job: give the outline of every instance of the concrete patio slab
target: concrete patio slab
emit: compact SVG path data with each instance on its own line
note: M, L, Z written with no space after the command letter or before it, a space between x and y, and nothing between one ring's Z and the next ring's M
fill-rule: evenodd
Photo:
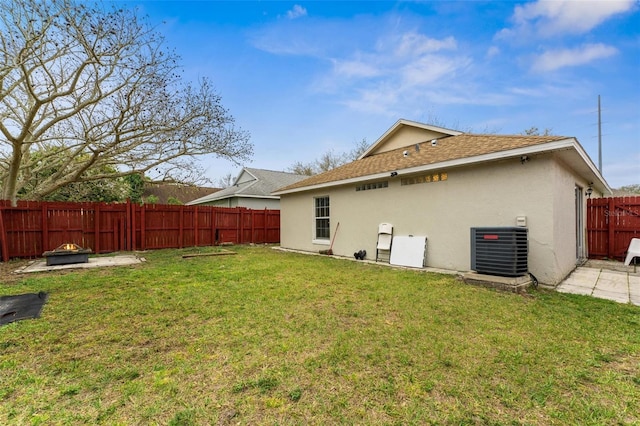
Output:
M622 293L614 292L603 290L596 288L592 294L593 297L604 299L611 300L622 303L630 303L629 292Z
M593 291L593 287L579 286L568 284L563 283L556 288L557 292L565 293L583 295L591 295Z
M628 291L628 274L624 272L602 270L599 277L597 284L598 287L606 287L611 289L615 291L615 289L623 287L623 291Z
M63 265L58 265L46 266L46 259L39 259L32 262L26 266L15 271L15 273L29 273L76 269L82 269L99 267L120 266L124 266L142 263L146 260L133 254L125 254L121 255L98 257L90 257L87 263L79 263Z
M583 287L593 289L597 282L600 275L600 270L593 268L576 268L564 282L565 285L576 287Z
M632 303L640 306L640 275L631 275L630 273L629 277L629 292L631 304Z
M634 273L633 270L613 267L609 268L607 262L601 262L601 264L592 264L576 268L565 280L556 287L557 292L584 295L588 295L599 298L615 301L621 303L630 303L640 306L640 274Z

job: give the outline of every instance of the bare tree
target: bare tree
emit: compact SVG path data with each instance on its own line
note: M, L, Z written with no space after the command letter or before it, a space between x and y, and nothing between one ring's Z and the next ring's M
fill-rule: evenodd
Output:
M293 173L309 176L325 172L355 160L368 149L369 145L364 137L362 140L357 142L352 150L341 153L337 153L333 150L330 150L321 155L321 157L309 163L305 163L298 161L287 169Z
M295 174L302 175L311 176L318 173L315 168L313 162L309 163L305 163L298 161L291 165L287 170L288 171Z
M625 193L634 194L640 194L640 184L632 184L628 185L622 186L617 190Z
M235 176L230 172L229 172L217 180L217 185L221 188L227 188L232 186L235 180Z
M18 192L44 167L55 171L24 197L31 199L39 199L70 183L113 178L142 173L154 180L170 179L195 182L202 173L194 165L195 156L213 154L237 162L249 159L253 150L248 134L235 128L233 120L208 81L203 80L194 85L181 83L178 55L164 48L162 37L130 10L113 8L107 11L102 5L91 6L71 0L23 0L15 2L0 1L0 167L1 197L16 202ZM115 174L89 173L90 170L115 170Z
M533 126L525 130L521 133L524 135L529 136L548 136L552 135L552 129L550 128L546 128L541 132L539 128L537 126Z

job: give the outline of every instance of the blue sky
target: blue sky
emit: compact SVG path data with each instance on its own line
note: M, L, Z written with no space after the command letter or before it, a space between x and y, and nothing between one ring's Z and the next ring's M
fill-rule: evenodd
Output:
M254 148L253 161L245 166L284 171L297 161L311 162L327 151L346 152L364 138L370 145L400 118L480 133L518 134L533 126L577 139L598 166L598 94L602 105L603 174L612 188L640 182L640 4L636 1L536 1L530 2L434 1L398 2L376 1L307 1L133 1L126 2L129 7L136 7L165 37L166 43L182 57L185 79L210 78L239 127L249 132ZM230 172L235 176L240 169L234 163L208 157L202 161L213 183Z

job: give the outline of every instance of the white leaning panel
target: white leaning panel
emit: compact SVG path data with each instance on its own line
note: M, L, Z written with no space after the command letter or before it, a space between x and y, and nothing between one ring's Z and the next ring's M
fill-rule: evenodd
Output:
M424 266L424 262L427 236L394 236L392 246L390 257L390 264L394 265L420 268Z

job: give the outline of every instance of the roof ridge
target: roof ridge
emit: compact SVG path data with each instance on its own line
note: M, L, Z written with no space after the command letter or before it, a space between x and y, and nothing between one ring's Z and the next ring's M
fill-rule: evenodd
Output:
M452 136L450 137L473 136L498 137L502 138L507 137L514 138L512 137L533 138L564 138L562 139L570 138L569 136L557 135L533 135L511 134L505 134L483 133L464 133L460 135Z

